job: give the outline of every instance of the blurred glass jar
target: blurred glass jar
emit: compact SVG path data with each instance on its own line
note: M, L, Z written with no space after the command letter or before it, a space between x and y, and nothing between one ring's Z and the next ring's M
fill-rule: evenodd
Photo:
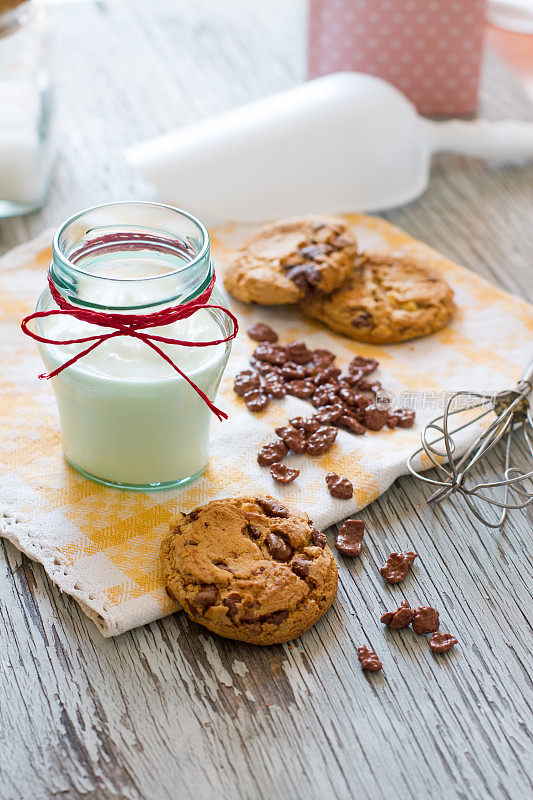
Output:
M31 212L43 205L48 189L53 157L51 127L52 105L52 86L48 67L49 41L49 19L47 10L39 0L0 0L0 217L9 217Z

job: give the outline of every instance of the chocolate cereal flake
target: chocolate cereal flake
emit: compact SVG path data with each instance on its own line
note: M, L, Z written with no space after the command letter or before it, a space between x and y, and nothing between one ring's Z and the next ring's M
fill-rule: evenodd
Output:
M275 463L279 462L284 458L288 451L286 446L283 441L276 442L264 445L260 450L257 457L257 461L260 466L270 466Z
M331 426L325 426L320 428L317 432L309 436L307 443L307 453L311 456L319 456L323 455L329 451L333 445L337 436L337 429Z
M452 635L448 633L437 632L433 633L433 634L429 640L429 645L432 651L436 653L445 653L454 647L459 641Z
M349 370L352 371L361 370L365 375L371 373L379 366L379 362L376 359L364 357L359 355L353 358L349 365Z
M281 438L286 447L298 454L305 453L307 445L305 432L301 429L299 430L289 426L278 426L275 430L277 435Z
M307 364L313 358L313 351L310 351L304 342L290 342L285 348L286 356L288 360L298 364Z
M289 420L290 423L294 428L303 430L305 433L310 434L315 433L323 425L314 414L313 417L296 417Z
M330 495L335 498L340 499L349 499L353 497L353 485L347 478L339 476L338 474L331 472L327 474L325 479Z
M399 630L408 627L411 623L415 615L415 610L410 608L407 601L403 601L398 609L394 611L387 612L381 616L381 622L383 623L393 630Z
M424 606L417 609L411 624L415 633L420 634L428 634L437 631L439 627L439 612L435 609L429 606Z
M362 550L363 544L362 545L365 529L365 521L351 518L345 521L336 535L335 547L341 553L346 556L355 557L359 556Z
M259 342L276 343L278 340L278 335L269 325L262 323L256 323L248 329L247 333L251 339Z
M376 404L372 403L364 408L363 421L364 425L370 430L375 431L380 431L387 422L389 416L388 411L379 409Z
M251 389L244 394L243 397L245 404L250 411L255 412L265 409L269 403L269 397L261 389Z
M417 554L411 551L407 551L402 553L392 552L386 562L381 568L380 572L383 578L390 584L396 584L402 582L407 575L409 570L417 556Z
M249 370L243 370L236 375L234 379L234 391L237 395L242 397L247 392L253 389L257 389L260 385L260 379L256 372Z
M287 484L292 482L300 475L300 470L292 468L290 468L283 464L278 462L271 465L270 470L271 475L278 483Z
M256 348L253 355L257 360L268 363L275 366L280 366L284 364L287 359L284 348L277 345L266 343L262 343Z
M286 390L288 394L295 396L301 399L305 399L311 397L314 393L316 388L310 380L306 379L294 380L286 383Z
M343 405L340 403L336 403L329 405L321 406L312 417L323 425L327 425L336 421L340 418L343 413Z
M374 650L366 646L362 646L357 649L359 662L361 663L362 670L375 671L380 671L382 668L382 664Z

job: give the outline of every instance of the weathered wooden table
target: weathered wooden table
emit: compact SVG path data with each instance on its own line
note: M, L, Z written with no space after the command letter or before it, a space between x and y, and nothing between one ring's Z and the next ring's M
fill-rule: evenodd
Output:
M448 504L435 512L426 507L424 493L411 478L403 478L362 514L369 524L365 558L341 564L339 600L326 619L292 645L261 649L211 637L177 615L112 640L104 640L69 597L61 595L37 567L4 542L0 591L1 678L0 687L0 797L4 800L63 798L71 800L259 798L432 800L531 797L530 701L528 678L528 562L533 528L525 513L516 514L502 533L491 532L467 517L462 507ZM3 251L81 208L106 200L153 196L122 159L122 148L142 138L298 82L303 77L305 8L301 0L131 0L64 5L54 8L60 157L50 199L41 214L0 223L0 245ZM533 243L533 167L490 169L476 160L443 155L435 162L431 186L423 199L386 216L425 241L511 291L531 299ZM381 632L379 620L387 593L376 571L387 552L408 547L417 550L423 567L410 583L410 595L445 609L461 644L445 657L433 657L426 643L410 633ZM489 56L484 77L483 110L486 115L533 119L533 110L513 78ZM355 647L366 640L378 647L384 663L383 675L366 676L357 662ZM500 461L495 456L485 470L489 476Z

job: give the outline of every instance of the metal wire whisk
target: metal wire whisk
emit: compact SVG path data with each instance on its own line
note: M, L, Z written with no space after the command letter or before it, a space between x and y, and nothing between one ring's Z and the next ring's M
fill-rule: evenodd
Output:
M457 392L450 396L443 413L428 424L421 435L422 446L408 458L407 465L410 473L427 483L439 487L428 499L428 503L439 503L456 493L461 495L476 518L491 528L500 528L505 521L509 510L523 509L533 502L533 492L524 487L524 482L533 480L533 470L526 473L511 465L511 450L513 438L522 435L533 459L533 421L529 399L533 384L533 359L514 388L494 394L488 394L464 391ZM498 481L473 483L472 472L484 456L490 452L505 437L505 457L503 477ZM495 414L495 418L487 426L457 462L454 457L456 446L454 435L490 414ZM429 478L414 467L414 462L423 452L440 473L440 480ZM452 429L452 417L472 409L481 409L478 414ZM498 518L492 519L481 513L479 500L497 508ZM499 500L486 492L503 487L503 498ZM429 436L437 434L436 438L429 441Z

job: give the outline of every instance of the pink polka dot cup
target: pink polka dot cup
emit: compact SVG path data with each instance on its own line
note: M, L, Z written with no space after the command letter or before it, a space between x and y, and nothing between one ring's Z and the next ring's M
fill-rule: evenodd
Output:
M353 70L378 76L398 87L417 107L421 113L439 115L469 115L477 110L479 79L483 47L486 0L310 0L308 74L310 78L343 70Z

